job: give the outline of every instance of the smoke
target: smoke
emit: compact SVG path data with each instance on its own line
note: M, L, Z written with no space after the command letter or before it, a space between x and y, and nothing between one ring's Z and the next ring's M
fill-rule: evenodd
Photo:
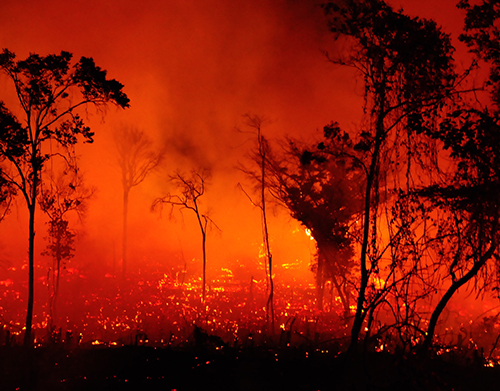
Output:
M120 260L121 186L114 155L113 132L124 123L143 129L160 148L167 148L168 156L162 167L131 192L129 226L131 269L153 259L165 263L201 257L201 241L194 216L176 211L174 219L150 213L150 205L155 198L176 190L168 180L169 173L201 168L211 170L212 177L202 202L203 213L207 212L223 232L208 238L208 263L219 267L235 259L257 259L261 242L260 215L237 186L240 181L251 187L236 166L251 163L244 159L254 141L250 135L234 130L245 127L243 114L250 113L270 118L271 124L262 130L272 140L288 135L313 138L320 134L318 129L333 120L339 120L347 128L355 126L361 114L362 94L353 71L336 68L326 60L323 51L334 48L335 43L317 1L306 0L197 0L159 0L65 1L3 0L0 4L0 45L16 52L20 59L33 52L43 55L68 50L76 56L90 56L113 77L123 83L131 101L131 108L125 111L109 107L103 115L89 111L87 118L96 135L94 144L77 147L88 184L97 188L86 219L80 227L79 254L74 261L110 266ZM284 211L276 210L270 228L276 263L301 260L307 272L310 255L310 241ZM21 223L26 216L14 213L0 226L3 237L8 237L9 226L16 226L15 234L20 238L28 237ZM40 252L44 226L39 223L37 239ZM27 241L16 240L16 246L27 246ZM0 85L3 92L9 85L3 80Z

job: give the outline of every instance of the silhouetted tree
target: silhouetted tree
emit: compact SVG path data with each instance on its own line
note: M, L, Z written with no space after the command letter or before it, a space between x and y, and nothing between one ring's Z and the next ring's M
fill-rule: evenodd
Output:
M198 171L193 170L189 175L178 173L170 177L170 179L181 194L168 194L164 197L158 198L152 203L152 211L156 210L166 204L170 204L173 210L177 206L181 211L185 209L190 210L195 214L202 237L202 255L203 259L202 286L202 302L205 302L206 296L206 262L207 264L206 248L207 230L210 225L216 226L207 214L209 213L203 213L200 208L201 197L205 194L206 188L206 183L210 173L206 170Z
M290 140L282 155L278 157L274 154L267 156L267 162L269 175L268 184L270 193L284 204L293 218L297 219L309 230L317 245L317 261L313 268L316 274L318 308L323 309L323 295L325 284L329 279L335 288L344 308L345 319L350 315L349 301L350 293L348 277L353 266L354 245L356 234L356 220L360 217L363 180L363 174L353 160L346 157L353 152L353 145L348 134L342 132L336 123L324 127L325 140L315 146L306 146L299 142Z
M496 1L485 0L480 4L471 7L468 0L459 1L459 8L466 10L465 27L464 32L459 38L468 45L471 52L476 55L476 61L489 68L489 75L485 83L485 90L489 92L489 101L475 107L464 103L455 105L436 132L425 129L431 136L440 140L454 162L455 169L449 183L435 186L422 190L419 194L430 200L435 208L446 211L448 218L442 223L443 239L438 250L447 269L443 280L448 283L430 318L423 346L424 350L431 347L439 317L453 295L463 286L476 277L476 287L480 276L484 287L489 277L486 268L487 262L498 255L500 206L498 195L500 190L500 29L497 24L500 19L500 4Z
M441 221L438 235L442 238L437 249L442 263L447 266L442 281L450 284L445 286L444 293L432 313L429 322L423 346L426 350L431 346L439 316L456 291L478 275L488 261L497 253L499 238L500 201L498 197L500 190L500 130L498 113L491 113L485 110L466 109L452 113L442 125L440 136L455 162L456 170L449 184L433 186L419 192L421 196L430 200L436 209L445 213L447 217Z
M247 114L245 118L247 126L253 129L251 132L257 141L250 155L250 160L255 164L256 168L248 168L242 165L240 168L255 184L254 192L258 194L259 201L255 202L251 195L247 193L241 184L237 184L249 199L253 206L259 208L260 212L262 227L262 246L264 251L264 255L267 287L268 295L266 303L266 322L272 333L274 333L274 287L273 264L273 256L269 239L269 228L267 216L267 199L266 194L268 190L269 181L268 174L268 160L271 153L269 143L262 133L262 127L268 121L260 117Z
M40 185L41 191L38 201L41 209L49 219L46 223L48 227L46 239L47 245L42 254L52 258L52 265L49 269L48 277L49 299L49 312L48 331L52 333L57 315L57 300L59 292L60 279L62 268L66 262L74 256L74 240L76 233L70 226L69 216L74 213L81 219L86 210L87 204L93 193L92 189L87 188L84 184L83 177L78 168L76 155L69 149L62 163L62 169L54 175L53 167L45 169L50 172L46 174L47 179Z
M456 77L453 70L452 49L449 37L441 32L434 22L417 18L412 18L394 10L382 0L348 0L341 2L328 2L323 6L330 20L331 31L344 40L351 47L335 58L329 57L333 63L355 68L364 80L364 111L366 115L355 149L364 152L364 158L360 160L366 174L362 226L363 230L359 262L361 275L358 287L358 294L355 317L351 331L350 352L356 349L365 318L383 299L388 290L387 278L381 278L380 259L390 245L381 245L380 222L382 189L395 183L406 165L408 175L405 186L412 185L410 165L412 157L411 151L417 145L415 136L403 137L418 129L425 118L434 116L442 103L454 87ZM383 281L381 289L376 289L376 284L370 283L375 279ZM392 173L392 184L386 177L385 173ZM387 272L393 273L394 267ZM406 145L401 142L408 139Z
M12 125L1 139L0 154L2 159L3 177L24 197L29 213L29 253L28 260L29 286L25 336L24 343L28 347L32 342L32 325L34 294L34 256L35 214L44 164L51 159L51 155L44 150L44 144L50 140L62 146L75 145L80 135L85 142L92 142L93 133L78 113L79 109L91 105L99 109L110 103L124 108L129 106L129 100L122 90L123 85L117 81L107 79L106 71L95 65L92 58L83 57L71 67L72 54L64 51L57 55L41 56L37 54L30 54L27 59L16 61L14 54L5 48L0 55L0 69L13 83L23 117L22 125ZM7 111L3 110L0 114L4 118Z
M257 165L257 170L242 168L242 171L246 173L257 185L254 192L258 193L259 202L254 202L252 198L242 189L250 200L253 205L259 208L261 214L263 246L265 257L265 266L268 291L268 298L266 304L266 323L270 326L271 332L274 332L274 289L273 266L273 258L271 250L268 225L266 193L268 189L268 171L269 166L268 161L271 152L268 141L264 136L262 132L262 126L266 121L258 116L246 115L246 125L254 130L256 138L256 148L252 151L251 160Z
M127 263L127 246L128 242L127 233L127 228L129 197L131 189L144 181L148 174L157 168L164 155L164 150L155 150L152 142L144 132L136 128L123 127L115 133L115 143L117 154L117 160L121 172L123 195L123 216L122 239L122 274L125 278Z

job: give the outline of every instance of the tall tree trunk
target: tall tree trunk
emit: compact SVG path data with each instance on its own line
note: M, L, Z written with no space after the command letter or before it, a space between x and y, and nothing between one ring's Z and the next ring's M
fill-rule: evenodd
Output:
M265 170L266 162L266 151L263 137L259 126L258 132L259 153L261 157L261 206L262 216L264 247L265 247L269 278L269 294L266 306L266 322L271 328L271 333L274 333L274 282L272 272L272 268L273 264L272 255L270 248L268 227L267 218L267 213L265 195L265 184L266 174Z
M202 299L203 303L205 302L206 298L206 233L202 226L202 242L203 262L203 266L202 287Z
M32 346L32 322L33 318L34 296L34 259L35 223L36 190L36 178L34 181L32 192L32 200L29 206L29 245L28 268L28 303L26 321L26 329L24 337L24 346L28 347Z
M273 261L272 260L272 254L270 249L268 228L267 223L267 217L265 204L264 195L262 195L262 212L264 240L264 244L265 248L269 274L269 294L268 299L266 305L266 320L268 324L271 328L271 332L274 333L274 282L272 272Z
M124 187L123 198L123 210L122 243L122 278L125 279L127 270L127 235L128 215L129 193L130 189Z
M337 279L337 276L342 278L341 273L335 262L336 251L332 249L332 245L326 241L320 239L316 239L317 243L317 259L318 257L317 273L316 277L318 309L323 311L324 305L323 306L325 284L328 279L331 279L332 286L331 297L333 303L333 287L335 288L344 308L344 315L347 319L350 313L349 304L347 297L342 290L342 288Z
M383 103L384 95L383 92L380 100L382 103L379 111L376 129L375 144L371 159L369 171L367 177L365 196L364 215L363 238L360 259L361 279L356 311L351 333L351 339L348 351L352 352L357 350L359 337L366 314L364 307L366 299L366 290L368 285L369 275L367 264L367 255L370 230L372 202L372 193L374 190L375 180L378 170L379 158L380 152L384 138L384 117L383 115L384 107Z
M317 304L318 310L322 311L323 309L324 290L325 282L325 271L324 273L325 265L325 258L322 251L318 244L317 255L317 259L316 282L316 286Z
M344 308L344 316L346 320L349 317L350 313L349 303L348 298L344 293L340 284L339 284L335 275L332 275L331 277L333 285L335 288L341 300L342 304Z

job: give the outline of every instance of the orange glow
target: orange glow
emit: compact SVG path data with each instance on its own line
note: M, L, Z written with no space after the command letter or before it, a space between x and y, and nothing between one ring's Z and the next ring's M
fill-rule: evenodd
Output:
M33 51L42 55L68 50L77 58L90 55L112 77L120 81L131 100L131 108L123 112L112 107L83 113L95 135L95 143L76 146L85 183L95 191L84 216L71 215L70 224L75 231L75 256L63 264L57 310L50 329L49 272L53 260L41 255L45 245L47 217L37 212L35 246L35 301L34 328L38 343L44 343L55 334L74 345L117 346L134 343L154 346L187 345L195 324L226 341L244 344L266 342L266 305L269 294L260 213L240 188L251 189L255 186L238 167L251 165L252 137L245 133L243 114L250 113L271 119L262 130L269 140L281 140L286 136L316 143L324 125L336 119L354 130L362 120L363 92L353 70L337 69L321 53L342 49L325 24L321 9L310 1L219 0L215 2L113 0L75 2L64 0L46 2L1 0L0 43L23 58ZM345 308L331 280L325 281L323 310L319 310L315 276L316 244L311 231L292 219L284 207L269 205L268 221L273 258L275 333L290 333L298 341L310 341L317 334L324 340L346 340L356 307L355 288L346 284L351 297ZM20 197L0 226L0 328L21 342L27 301L27 211ZM119 273L123 258L121 240L122 187L112 135L125 126L136 127L147 134L156 148L167 150L161 166L131 191L128 220L128 274L122 278ZM177 191L167 177L178 170L185 173L193 169L208 169L212 175L200 207L220 229L207 230L207 301L202 304L202 244L197 219L187 210L151 212L151 203L157 198ZM497 318L483 324L480 315L495 305L494 297L475 303L464 295L456 297L450 305L450 321L441 328L443 341L449 342L466 324L486 345L500 328ZM455 35L460 32L460 15L454 6L457 0L435 1L396 0L389 2L398 9L401 5L412 15L427 13ZM0 101L16 106L15 90L0 75ZM369 284L378 290L391 281L382 274L370 277ZM378 342L375 351L390 351L391 346ZM500 358L495 353L487 366ZM356 279L358 268L351 272Z

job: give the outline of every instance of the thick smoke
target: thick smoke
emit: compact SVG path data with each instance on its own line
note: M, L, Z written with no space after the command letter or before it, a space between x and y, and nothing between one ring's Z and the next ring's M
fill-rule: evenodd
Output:
M95 144L78 147L87 181L96 191L85 220L77 223L79 244L77 256L72 262L82 267L115 268L120 258L121 186L115 159L112 134L124 124L145 130L160 148L167 148L168 156L162 167L131 192L131 208L129 222L131 268L141 268L146 263L182 263L201 258L199 233L193 216L176 212L169 219L169 211L153 215L148 209L155 198L176 190L168 181L168 176L178 170L185 172L199 168L211 170L212 175L203 204L222 232L209 236L208 253L209 263L219 268L238 259L247 263L257 261L261 240L259 213L236 185L241 182L248 189L252 186L236 167L240 164L251 164L245 157L254 141L250 135L235 129L245 130L243 115L247 113L268 117L272 123L262 131L272 140L288 135L309 138L317 137L322 126L332 120L339 120L345 128L354 128L361 114L362 92L353 72L335 68L322 53L335 49L335 41L329 32L320 7L316 1L267 0L169 1L149 0L141 2L127 0L70 2L62 0L36 1L3 0L0 4L0 45L16 52L21 59L34 51L42 55L66 50L74 53L75 57L90 56L113 77L123 83L131 101L131 108L125 112L110 107L103 113L94 114L89 110L89 122L96 133ZM277 208L270 225L276 263L302 262L301 270L307 271L311 253L310 242L298 225ZM0 225L4 249L0 255L9 262L21 263L26 254L27 238L23 201L18 199L20 210L14 209L8 219ZM421 2L397 1L411 13L422 11ZM44 232L43 219L39 219L37 238L38 253L42 251ZM8 83L1 78L0 87L12 98ZM434 3L425 12L432 14Z

